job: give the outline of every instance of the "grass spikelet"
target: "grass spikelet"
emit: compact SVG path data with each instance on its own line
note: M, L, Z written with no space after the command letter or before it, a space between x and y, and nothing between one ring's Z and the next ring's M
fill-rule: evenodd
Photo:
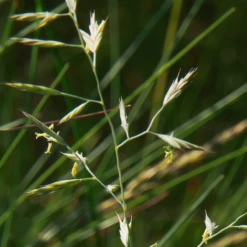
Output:
M23 45L36 46L49 48L60 47L67 47L71 46L67 44L62 42L50 40L41 40L37 39L23 38L19 38L15 37L10 39L15 42L25 44Z
M95 19L95 12L91 13L89 29L90 30L90 34L89 34L82 30L80 30L80 32L86 44L88 49L93 53L96 53L101 41L103 32L106 22L106 20L103 20L99 26L97 22Z
M63 180L49 184L33 190L26 192L29 195L34 195L41 194L46 192L50 193L61 189L65 189L76 185L84 181L96 180L93 178L85 178L83 179L79 179Z
M19 14L11 16L11 19L15 21L32 21L41 20L47 18L54 19L58 17L59 15L60 14L49 12L39 12L35 13L31 13Z
M179 80L178 81L179 74L170 87L164 98L163 105L164 106L170 102L172 100L177 97L181 94L183 89L187 86L190 81L194 76L197 70L196 68L194 69L192 69L186 74L187 75Z
M84 103L75 108L61 119L59 123L60 124L61 124L68 121L72 118L78 115L86 106L89 102L90 101L88 101Z
M125 107L123 99L121 97L119 105L120 113L121 125L125 132L127 136L127 138L129 138L129 134L128 129L129 126L127 121L127 117L125 111Z
M204 148L194 144L188 142L175 137L171 135L159 134L156 133L154 134L163 140L171 146L177 149L191 149L205 151L208 151L204 149Z
M45 95L50 95L57 96L61 95L61 92L57 90L49 88L44 86L36 85L21 83L2 83L3 85L15 88L22 91L35 93Z

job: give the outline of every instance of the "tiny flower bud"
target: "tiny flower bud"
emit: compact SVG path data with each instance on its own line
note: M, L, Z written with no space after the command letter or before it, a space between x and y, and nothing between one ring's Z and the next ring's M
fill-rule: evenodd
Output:
M107 190L110 192L115 192L117 189L118 191L119 185L115 184L113 185L107 185Z
M45 153L46 154L47 154L51 153L52 143L50 142L49 141L47 149Z
M36 139L40 138L41 137L47 138L50 136L48 134L44 133L37 133L36 131L35 136L36 134Z
M72 169L71 174L74 178L75 178L78 172L78 164L75 162Z
M168 164L171 164L173 161L174 156L174 152L169 146L165 146L167 147L164 147L165 151L165 158L167 158Z

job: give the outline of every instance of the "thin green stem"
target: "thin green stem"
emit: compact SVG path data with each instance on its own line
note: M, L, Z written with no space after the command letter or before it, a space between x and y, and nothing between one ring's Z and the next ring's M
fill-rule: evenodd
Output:
M101 104L101 101L95 100L90 99L82 97L67 93L61 92L61 95L64 96L77 99L85 101L88 101L94 103Z
M81 41L82 47L86 55L87 56L93 71L96 81L98 91L102 106L103 110L107 120L109 123L111 130L113 138L115 150L116 157L117 163L117 167L119 176L119 180L121 192L122 202L120 203L123 209L125 217L126 219L126 204L124 198L124 192L122 180L122 176L120 166L119 157L117 148L117 144L115 131L113 125L109 116L106 109L103 98L97 73L96 70L96 53L93 54L93 62L92 60L88 53L85 51L84 46L84 42L79 29L79 25L77 20L77 16L70 13L70 17L71 17L77 30L80 41ZM106 188L106 187L98 178L97 180L100 184ZM112 192L112 194L116 200L116 198L115 195ZM119 202L120 202L118 198L117 200ZM92 175L91 172L90 170L90 174ZM88 173L90 169L89 168Z
M101 180L96 177L96 176L84 162L84 165L86 169L90 174L93 178L95 178L100 185L102 185L102 188L103 186L105 190L110 193L121 206L122 207L123 207L123 203L118 199L114 193L107 188L107 186L103 185L105 184L101 182Z
M96 56L97 58L96 52L93 52L93 60L87 52L84 47L84 42L82 36L80 32L76 14L70 14L71 18L72 18L79 36L82 46L83 49L87 57L92 68L93 73L96 81L97 89L100 99L105 116L109 124L111 131L114 144L114 148L115 152L117 167L119 179L119 182L121 193L122 202L120 202L118 198L112 193L110 192L114 197L120 204L123 210L123 211L125 222L128 222L126 214L127 208L124 195L124 190L122 178L122 174L120 166L120 161L118 152L118 148L116 135L114 127L110 117L109 118L108 112L104 103L104 101L102 93L100 86L100 84L96 69ZM131 235L129 235L129 246L131 247L132 246ZM96 177L87 166L87 165L84 164L86 168L91 175L93 174ZM98 179L97 180L98 182L107 189L103 183ZM129 225L127 224L129 231L130 233Z
M112 191L108 190L107 186L103 183L101 181L91 170L87 165L81 158L71 147L66 144L66 148L72 153L80 160L80 164L86 168L86 169L93 178L108 192L112 195L119 204L123 207L123 204L116 196Z
M153 123L158 115L161 113L164 108L163 104L162 106L156 113L153 117L147 129L148 132L151 128L153 124Z
M131 141L145 135L149 133L149 131L147 130L145 131L143 131L143 132L129 138L125 140L117 146L118 149L123 146L130 141Z
M128 222L126 213L127 211L127 205L125 200L123 183L122 178L122 173L120 165L120 161L119 157L117 141L115 130L112 122L110 117L109 116L105 106L103 96L101 91L100 84L97 73L96 68L96 52L95 52L92 66L93 72L96 80L97 88L100 99L102 103L102 107L105 114L107 120L110 126L111 131L114 144L114 147L116 159L117 168L118 172L120 189L121 193L122 203L122 207L124 216L124 220L127 224L129 236L128 235L129 240L128 242L128 246L132 247L132 238L130 232L131 232L130 229Z
M96 54L98 53L94 52L93 55L93 67L95 71L96 69Z
M150 132L150 128L151 129L153 123L158 115L161 113L164 108L164 104L156 113L153 117L147 129L144 131L134 136L130 137L118 145L117 148L119 148L123 146L130 141L131 141L147 134L151 133L152 134L156 134L152 132Z
M124 191L122 179L122 174L120 166L120 162L119 158L117 141L116 136L116 134L111 120L105 106L103 96L101 90L99 81L96 69L93 69L93 71L96 81L98 91L100 99L102 103L102 107L105 114L107 120L110 126L110 127L112 134L115 149L115 153L117 166L118 171L119 179L121 194L123 205L124 214L126 213L127 207L125 201L124 195Z
M61 17L66 17L70 16L70 13L59 13L58 16Z
M83 47L80 45L72 44L62 43L64 44L64 48L65 47L77 48L81 49Z
M101 91L100 84L96 70L96 53L97 52L93 53L93 61L87 52L83 49L89 60L90 64L92 67L93 73L96 80L97 88L98 92L101 102L104 113L109 124L111 129L115 150L116 159L118 172L119 176L119 180L121 193L122 201L123 202L122 207L124 211L125 219L126 217L126 211L127 209L124 197L124 190L122 180L122 175L121 171L117 145L116 134L111 120L107 112L104 102L103 96ZM79 36L81 42L84 47L84 42L80 32L79 29L79 27L76 15L74 15L70 14L71 17L74 23Z
M71 12L69 15L72 19L76 28L76 30L77 30L80 41L83 47L85 46L84 43L83 39L79 30L79 25L77 20L77 16L72 14Z

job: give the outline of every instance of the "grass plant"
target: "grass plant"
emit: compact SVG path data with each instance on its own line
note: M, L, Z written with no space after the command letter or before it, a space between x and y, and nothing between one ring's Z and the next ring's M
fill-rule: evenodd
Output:
M51 4L53 10L47 11L43 0L34 0L35 12L18 13L19 1L11 4L2 37L0 51L0 61L3 65L8 52L16 46L22 46L30 52L27 81L14 75L10 79L2 74L1 92L26 99L20 107L8 98L3 100L2 125L0 129L2 135L9 135L3 143L4 152L0 159L1 204L0 208L1 246L123 246L127 247L142 246L158 247L165 246L203 246L217 238L222 241L230 234L247 229L247 225L239 223L247 214L243 205L246 186L236 183L247 150L246 143L241 136L247 129L246 120L240 120L211 132L207 126L235 103L241 101L247 90L246 83L214 100L203 110L204 102L187 99L190 90L196 99L204 90L201 84L193 91L194 84L202 69L191 61L187 64L183 61L191 51L228 21L236 9L230 8L216 18L193 39L181 46L182 41L204 1L196 0L182 19L184 1L165 1L153 15L128 48L120 55L120 34L117 23L120 17L118 1L109 0L109 15L99 18L98 10L82 11L83 2L74 0L66 0L56 7ZM123 83L120 75L136 53L144 47L146 38L155 39L154 28L166 13L170 13L165 39L158 59L144 71L142 81L132 76ZM57 40L56 30L51 27L57 22L63 23L64 29L73 30L76 38L69 35L66 41ZM105 67L104 46L108 31L110 34L110 49L111 58L109 71L102 77L102 72ZM42 83L45 73L51 70L57 74ZM230 190L236 192L233 200L225 207ZM12 35L12 27L20 24L21 30ZM218 197L212 205L207 202L213 195ZM228 149L218 152L220 148L228 145ZM242 247L247 237L238 242ZM180 67L176 72L173 67L178 63ZM151 211L152 207L158 207L158 212ZM82 70L87 76L79 77ZM15 155L22 165L16 164ZM13 65L13 70L18 72L18 67ZM236 213L227 217L237 207ZM197 138L201 130L206 132ZM87 24L81 24L81 17ZM20 131L15 137L13 131ZM71 70L73 81L68 74ZM0 72L6 72L3 66ZM29 24L23 28L23 23Z

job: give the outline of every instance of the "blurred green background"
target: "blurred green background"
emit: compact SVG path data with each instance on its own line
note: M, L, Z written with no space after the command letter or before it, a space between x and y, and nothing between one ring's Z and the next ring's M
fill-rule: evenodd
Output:
M246 59L247 53L246 44L247 2L243 0L230 1L188 0L122 1L114 0L88 1L78 0L77 14L80 28L88 32L90 12L95 10L98 22L109 17L97 58L97 68L107 108L117 107L121 96L132 107L127 110L131 136L145 130L152 116L161 104L166 91L179 72L182 77L192 68L198 67L198 72L192 83L179 98L171 102L161 114L153 129L160 133L169 133L173 131L175 136L209 149L215 153L176 151L172 165L164 157L164 142L149 136L143 137L128 144L120 149L121 164L130 214L133 218L133 236L134 246L149 246L159 240L162 247L195 246L200 243L204 228L204 209L208 212L209 217L223 228L247 210L246 157L247 148L246 131L247 127L246 112ZM0 132L0 246L122 246L119 235L119 226L115 212L121 213L119 208L105 191L96 183L90 182L53 193L27 197L24 192L39 186L71 177L72 162L62 157L60 147L56 146L51 155L45 155L47 141L40 139L36 141L34 132L41 132L36 128L25 130ZM0 0L0 82L14 81L49 86L55 81L58 90L90 98L98 99L95 80L85 54L78 49L66 48L51 49L26 46L12 42L9 37L25 37L79 44L79 40L71 19L67 17L58 18L39 30L35 22L13 22L9 16L23 13L52 11L63 13L68 11L63 0ZM65 140L88 157L90 167L105 184L117 183L117 172L110 130L102 115L69 122L57 128ZM45 103L38 111L38 118L42 121L60 119L80 103L76 100L59 97L46 97L30 94L0 85L0 126L23 117L19 109L32 113L42 99ZM247 246L247 232L232 229L209 242L209 246ZM124 138L118 112L114 111L112 118L120 143ZM84 114L102 110L98 105L90 105L85 109ZM163 71L153 80L148 79L160 67ZM79 176L88 177L87 173L83 170ZM239 223L247 224L247 217Z

